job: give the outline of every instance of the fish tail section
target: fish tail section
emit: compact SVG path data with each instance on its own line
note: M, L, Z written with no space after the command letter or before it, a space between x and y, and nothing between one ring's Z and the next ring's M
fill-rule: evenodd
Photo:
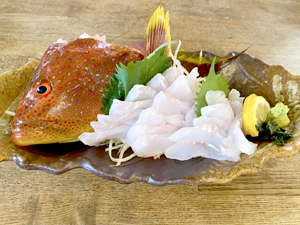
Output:
M147 56L153 52L156 48L163 44L171 41L170 29L169 20L169 11L165 15L163 7L158 7L151 17L146 31L145 52L145 56ZM171 47L169 44L166 48L165 52L166 56L170 56L171 51Z

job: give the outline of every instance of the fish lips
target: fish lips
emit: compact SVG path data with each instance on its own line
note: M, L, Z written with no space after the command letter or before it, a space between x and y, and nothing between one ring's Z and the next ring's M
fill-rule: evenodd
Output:
M78 120L78 121L71 120L55 121L47 120L39 121L42 125L35 123L24 123L20 120L13 120L12 125L12 133L11 137L13 141L16 145L23 146L42 144L61 143L73 142L78 141L78 136L84 132L87 131L87 132L93 129L83 121Z

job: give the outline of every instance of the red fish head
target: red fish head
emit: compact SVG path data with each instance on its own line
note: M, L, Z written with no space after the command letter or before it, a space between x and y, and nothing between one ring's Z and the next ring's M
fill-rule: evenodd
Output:
M56 43L50 46L42 58L39 65L32 78L19 104L14 118L12 124L12 139L16 145L23 145L41 144L73 141L78 139L78 136L84 132L90 132L93 130L89 122L97 120L97 114L101 113L103 93L105 89L105 84L110 83L110 77L115 71L116 64L122 63L126 65L131 61L142 60L144 56L138 51L125 46L112 45L93 39L88 38L86 39L78 39L68 44Z

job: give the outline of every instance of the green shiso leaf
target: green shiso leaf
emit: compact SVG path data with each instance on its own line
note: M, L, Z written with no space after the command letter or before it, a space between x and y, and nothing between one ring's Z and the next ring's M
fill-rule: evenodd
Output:
M201 108L208 105L205 99L206 93L211 90L215 91L219 90L224 92L227 97L228 97L229 91L228 81L224 78L222 77L222 73L217 74L216 75L214 66L215 68L216 57L215 57L212 62L209 73L205 80L199 85L200 91L196 93L197 97L195 100L196 100L196 109L195 113L197 117L201 116Z
M128 93L135 84L140 84L144 85L148 83L157 73L161 73L171 66L171 57L166 57L164 53L165 47L159 48L149 57L145 58L141 61L137 61L136 63L131 62L126 66L122 64L119 66L117 66L116 73L111 76L110 80L110 84L105 86L107 89L104 93L104 97L102 103L104 107L101 109L104 114L109 114L109 110L112 104L114 99L125 100Z

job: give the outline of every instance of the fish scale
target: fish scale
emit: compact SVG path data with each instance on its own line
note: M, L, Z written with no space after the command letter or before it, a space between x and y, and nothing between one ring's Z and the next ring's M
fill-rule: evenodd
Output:
M77 140L78 134L91 129L89 121L97 120L97 114L101 113L103 93L106 89L104 84L109 84L111 75L116 72L116 65L121 63L125 65L132 61L142 60L145 57L139 51L125 46L113 45L109 45L104 42L89 38L84 39L78 39L67 44L55 43L50 46L42 58L39 66L35 72L28 89L26 91L17 110L16 118L12 124L13 133L15 138L15 142L18 143L18 135L22 135L22 141L21 145L29 144L36 139L43 140L44 144L54 139L59 142L62 136L61 142ZM36 89L44 82L50 83L51 91L47 96L39 96Z

